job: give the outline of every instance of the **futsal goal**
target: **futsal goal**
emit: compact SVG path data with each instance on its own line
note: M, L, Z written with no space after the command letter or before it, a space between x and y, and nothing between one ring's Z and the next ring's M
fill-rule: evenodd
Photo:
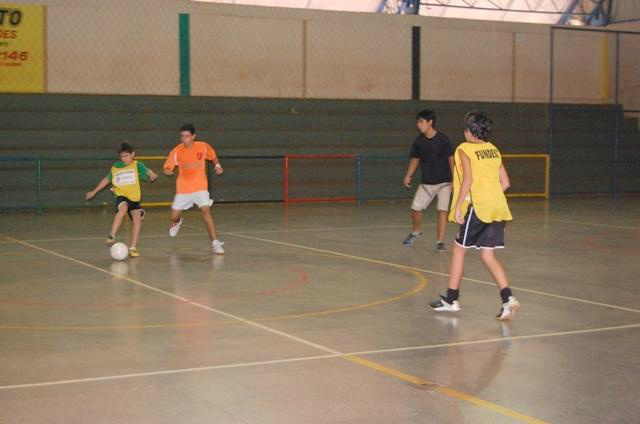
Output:
M359 177L358 167L359 163L359 156L352 154L290 154L284 156L284 202L353 202L358 199Z
M406 170L408 158L403 156L337 154L293 154L284 156L284 203L309 202L349 202L365 200L402 199L412 196L413 192L402 188L402 178ZM548 154L503 154L503 163L509 174L511 182L511 187L508 192L507 197L532 197L549 198L549 183L550 161ZM414 180L419 180L419 175L415 175Z

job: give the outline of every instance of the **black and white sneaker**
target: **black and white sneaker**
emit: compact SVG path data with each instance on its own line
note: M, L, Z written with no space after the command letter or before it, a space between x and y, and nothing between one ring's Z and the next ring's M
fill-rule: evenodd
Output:
M437 301L430 303L430 307L434 310L440 312L444 311L449 312L457 312L461 310L459 302L455 300L450 303L446 301L446 297L440 295L441 299Z
M497 321L498 320L504 321L513 319L514 316L520 305L518 301L514 296L510 296L508 302L502 304L501 309L499 313L496 317Z

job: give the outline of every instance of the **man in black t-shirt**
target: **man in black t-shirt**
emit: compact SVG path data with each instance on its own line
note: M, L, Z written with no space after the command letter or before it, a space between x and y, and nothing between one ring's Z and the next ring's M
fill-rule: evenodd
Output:
M404 241L404 245L411 246L417 237L421 235L422 211L427 208L437 194L438 200L438 218L436 252L447 252L444 242L444 239L451 193L451 186L454 163L453 157L454 151L453 147L447 136L435 129L436 116L432 110L423 110L417 116L417 125L420 135L416 138L410 153L410 161L404 181L404 186L410 189L413 175L420 164L422 177L411 206L413 223L413 230Z

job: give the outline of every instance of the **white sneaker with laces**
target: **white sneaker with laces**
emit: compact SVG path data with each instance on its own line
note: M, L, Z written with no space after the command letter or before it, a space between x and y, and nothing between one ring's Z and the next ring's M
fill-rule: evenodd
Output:
M514 296L510 296L508 302L503 303L500 311L496 318L498 320L504 321L513 319L514 315L520 306L520 304Z
M173 223L170 228L169 230L169 234L171 237L175 237L178 233L180 229L180 227L183 221L182 217L177 223Z
M219 255L224 255L224 250L222 246L224 245L224 242L222 242L216 239L212 241L212 246L214 254Z
M441 298L440 300L430 303L430 307L434 310L440 312L446 311L447 312L460 312L461 308L458 300L455 300L450 303L447 302L445 296L440 296Z

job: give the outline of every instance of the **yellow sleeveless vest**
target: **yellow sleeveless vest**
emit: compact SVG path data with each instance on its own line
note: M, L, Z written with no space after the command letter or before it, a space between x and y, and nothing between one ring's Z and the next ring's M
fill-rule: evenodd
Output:
M449 221L455 222L455 206L457 202L463 177L463 170L459 152L463 151L471 161L472 183L469 194L462 206L462 216L466 215L469 204L473 204L474 212L481 221L487 223L503 221L509 221L513 219L507 204L506 197L502 190L499 179L499 170L502 165L502 157L497 148L489 142L477 143L464 142L456 149L454 157L455 165L455 174L453 180L454 191L452 205L449 215Z
M134 160L130 165L120 168L113 166L111 169L113 191L116 196L122 196L126 197L130 200L136 202L140 201L141 195L140 181L138 171L138 163Z

